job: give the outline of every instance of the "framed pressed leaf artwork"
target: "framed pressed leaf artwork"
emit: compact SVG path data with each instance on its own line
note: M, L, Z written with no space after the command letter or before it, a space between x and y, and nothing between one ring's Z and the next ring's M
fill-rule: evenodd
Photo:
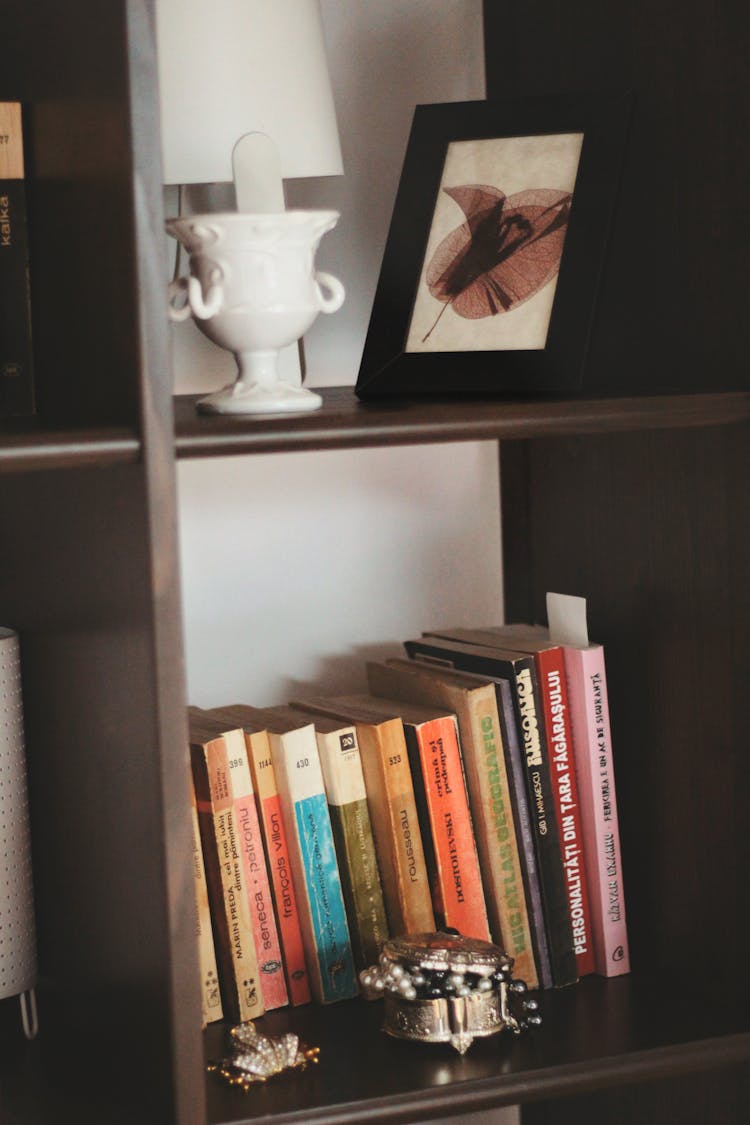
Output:
M404 394L507 395L573 395L582 389L587 349L615 203L630 112L630 94L595 98L567 97L417 106L413 123L364 350L356 391L360 398Z

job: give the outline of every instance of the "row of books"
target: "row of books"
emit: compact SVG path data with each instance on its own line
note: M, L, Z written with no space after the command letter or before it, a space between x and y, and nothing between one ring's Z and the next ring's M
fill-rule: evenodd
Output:
M34 383L33 378L29 262L22 108L19 102L0 102L0 418L16 415L26 415L34 413Z
M195 803L195 864L204 1019L252 1019L268 1009L315 1000L323 1004L357 995L357 972L376 961L383 941L390 935L454 928L464 935L498 942L515 961L514 972L532 988L563 987L592 972L610 976L629 971L629 960L602 645L577 647L554 644L546 630L525 625L478 629L445 629L405 642L406 657L367 664L367 694L300 698L285 706L261 709L245 705L189 713Z

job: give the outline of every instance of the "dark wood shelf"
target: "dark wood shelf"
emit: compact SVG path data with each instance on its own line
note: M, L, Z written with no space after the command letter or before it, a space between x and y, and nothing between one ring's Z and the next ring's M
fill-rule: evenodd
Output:
M0 473L103 466L138 461L141 455L141 444L136 431L126 427L113 427L66 429L45 426L37 418L0 421Z
M324 1008L313 1006L267 1014L260 1025L274 1034L293 1029L306 1044L321 1047L320 1062L306 1071L256 1087L246 1095L224 1088L216 1079L208 1078L209 1122L213 1125L246 1122L303 1123L406 1122L598 1089L614 1085L731 1065L750 1057L750 1031L741 1006L725 996L697 995L692 984L633 976L611 980L590 977L571 989L541 994L544 1025L526 1037L497 1036L475 1041L463 1058L446 1045L427 1046L394 1040L381 1032L382 1005L356 1001ZM205 1034L207 1060L222 1054L223 1025L211 1025Z
M489 98L598 90L605 69L611 89L635 90L635 106L586 349L587 397L563 400L397 398L360 403L352 386L324 388L322 409L304 416L213 418L197 414L197 396L172 397L169 326L165 313L164 226L153 0L114 0L107 4L11 0L3 7L5 97L24 102L32 310L40 419L0 421L1 619L20 633L40 980L40 1033L32 1044L21 1037L16 1000L0 1002L0 1122L4 1125L403 1125L518 1104L523 1125L721 1125L750 1117L750 1038L745 883L750 863L745 678L750 656L748 469L750 419L742 281L750 236L744 218L745 155L737 125L748 111L741 22L718 5L583 4L573 19L558 19L557 5L517 6L510 21L501 5L483 4ZM205 1073L205 1059L222 1055L225 1026L202 1028L192 852L178 505L172 459L499 440L502 603L507 620L543 620L549 589L585 594L594 637L605 644L632 975L541 995L543 1025L528 1037L477 1040L467 1054L390 1039L381 1032L381 1007L361 1001L272 1012L262 1022L272 1033L290 1029L321 1050L320 1064L239 1094ZM441 580L461 583L461 526L435 544ZM349 568L362 605L391 596L394 568L386 564L375 584ZM315 656L319 640L313 618L300 626L300 642ZM291 612L284 589L255 618ZM399 569L396 582L419 586L417 562Z
M361 403L350 386L322 388L323 408L306 415L254 417L214 417L197 414L197 396L175 397L176 453L179 459L237 454L493 439L521 439L546 436L724 425L750 419L750 394L738 392L628 398L518 401L463 399L394 399Z
M512 439L605 432L727 425L750 418L750 394L736 393L615 399L531 401L401 399L374 403L359 403L350 387L323 388L324 408L309 415L249 417L207 417L196 412L197 395L175 397L175 454L180 458L393 445L424 444L452 441ZM35 419L0 422L0 473L105 466L139 461L142 446L135 431L126 427L67 429L48 427Z

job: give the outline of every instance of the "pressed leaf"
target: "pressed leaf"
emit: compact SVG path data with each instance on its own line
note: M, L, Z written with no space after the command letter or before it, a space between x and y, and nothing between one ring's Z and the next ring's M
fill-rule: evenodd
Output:
M427 267L426 282L432 295L463 318L478 319L509 311L534 295L554 277L559 267L572 198L570 193L552 189L528 189L509 197L497 188L485 185L467 185L444 189L463 210L467 220L448 235L436 249Z

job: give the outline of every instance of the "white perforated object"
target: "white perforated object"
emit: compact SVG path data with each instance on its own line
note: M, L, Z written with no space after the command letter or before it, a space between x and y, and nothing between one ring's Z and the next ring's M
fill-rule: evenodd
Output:
M20 663L18 637L13 630L0 627L0 999L20 994L33 988L36 980L36 950L24 742Z

